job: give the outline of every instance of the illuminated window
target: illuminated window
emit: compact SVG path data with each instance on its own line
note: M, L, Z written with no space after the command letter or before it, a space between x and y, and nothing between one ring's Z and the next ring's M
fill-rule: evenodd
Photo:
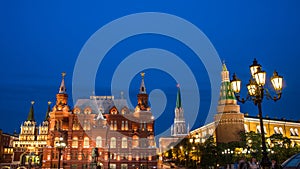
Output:
M300 136L299 135L297 127L295 130L294 128L295 134L296 136Z
M256 129L257 133L261 133L261 129L259 125L256 127ZM266 131L267 131L265 125L264 127L264 133L267 134Z
M110 169L116 169L116 164L110 164Z
M128 121L125 121L125 130L128 130Z
M114 124L114 130L117 130L117 121L115 119Z
M91 114L91 108L87 107L84 111L84 114Z
M78 148L78 138L77 137L73 137L72 142L72 148Z
M102 147L102 137L101 136L97 136L96 139L96 147Z
M124 130L125 129L125 125L124 121L122 121L121 128L121 130Z
M126 164L121 164L121 169L128 169L128 165Z
M116 148L116 138L114 137L112 137L110 141L110 148Z
M290 134L291 136L295 136L296 135L293 128L290 128Z
M83 129L86 130L90 130L90 121L86 120L84 120L84 122Z
M276 134L280 134L278 127L274 127L274 133Z
M122 143L121 147L123 148L127 148L127 138L125 137L122 138Z
M148 138L149 146L151 147L155 147L155 145L154 136L152 135L151 134Z
M131 138L133 139L132 142L132 147L135 148L139 146L139 137L135 135Z
M84 139L84 148L89 148L89 139L90 138L86 137Z
M280 134L283 134L283 130L280 126L279 128Z

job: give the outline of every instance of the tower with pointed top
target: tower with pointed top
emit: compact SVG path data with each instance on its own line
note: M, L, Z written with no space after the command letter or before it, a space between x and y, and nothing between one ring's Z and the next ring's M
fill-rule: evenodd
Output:
M177 85L178 90L177 91L177 95L175 111L175 115L173 127L171 129L171 135L174 136L186 136L188 133L188 131L186 127L186 124L184 116L184 110L182 106L181 97L180 87L181 86Z
M19 140L14 141L13 144L14 152L12 160L14 162L20 162L21 166L28 162L28 158L25 157L31 154L35 154L35 156L32 156L32 162L35 164L39 164L41 158L40 154L41 156L43 149L46 145L47 136L48 132L48 121L44 122L38 127L34 116L35 112L34 111L34 101L31 101L30 109L28 114L27 119L21 126L21 131L19 135Z
M232 91L231 86L229 78L229 72L226 66L223 62L221 75L222 79L220 93L218 104L217 113L215 116L216 132L216 138L218 143L225 143L237 141L240 141L240 132L244 131L244 114L240 112L240 107L237 103L233 90Z
M58 93L56 95L56 102L52 109L53 110L48 113L49 115L49 124L50 122L49 130L52 131L60 131L67 130L68 128L68 118L71 113L70 107L68 105L68 95L66 91L66 88L64 80L67 73L63 72L62 75L61 85L60 85Z
M139 92L137 96L137 101L138 103L135 109L137 111L150 111L150 108L148 102L148 94L146 93L146 89L144 79L145 74L143 71L141 74L141 78L142 78L140 87Z

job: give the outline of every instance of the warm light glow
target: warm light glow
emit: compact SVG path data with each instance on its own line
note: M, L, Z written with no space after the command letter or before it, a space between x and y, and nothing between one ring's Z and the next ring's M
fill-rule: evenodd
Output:
M258 70L254 75L254 79L255 77L256 83L260 86L264 86L266 81L266 72L259 69Z
M257 60L255 58L252 65L250 65L250 69L252 77L254 77L254 74L257 72L258 68L262 67L260 66L262 65L258 64Z
M278 74L275 70L272 77L271 76L271 81L273 86L276 91L281 91L282 89L283 81L283 77L278 75Z
M250 80L249 84L247 86L248 92L250 96L255 96L256 94L257 87L256 86L255 82L252 80Z
M231 86L232 90L236 93L239 93L241 88L241 80L238 79L236 75L237 74L233 74L233 79L231 81Z

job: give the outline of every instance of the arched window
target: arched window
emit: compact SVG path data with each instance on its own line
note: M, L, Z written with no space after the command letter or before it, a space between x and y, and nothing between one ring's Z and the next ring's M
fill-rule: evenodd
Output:
M267 130L265 125L263 128L264 128L264 134L267 134Z
M90 138L86 137L84 139L84 148L89 148L89 139Z
M123 136L122 141L121 147L123 148L127 148L127 139L128 138L124 137Z
M261 129L260 126L257 126L256 129L257 133L261 133Z
M110 144L110 148L116 148L116 138L115 137L111 137Z
M282 127L279 127L280 134L283 134L283 130Z
M84 122L83 129L86 130L90 130L90 121L86 120L84 120Z
M298 136L299 136L298 129L296 128L293 130L295 131L295 135Z
M102 137L101 136L97 136L96 139L96 147L102 147Z
M72 148L78 148L78 138L77 137L73 137L72 142Z
M132 142L132 147L134 148L139 147L139 137L135 135L131 138L133 139Z
M274 127L274 133L276 134L280 134L278 127Z
M295 133L293 128L290 128L290 134L291 136L295 136Z
M155 147L155 142L153 134L152 136L151 134L148 138L149 147Z

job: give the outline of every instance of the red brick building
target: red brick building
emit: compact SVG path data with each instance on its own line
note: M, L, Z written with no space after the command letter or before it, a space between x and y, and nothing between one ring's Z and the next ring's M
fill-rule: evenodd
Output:
M12 134L3 133L3 132L0 128L0 166L7 165L11 163L13 155L13 141L18 139L18 138L15 132L12 136Z
M91 168L97 165L102 166L102 168L118 168L122 169L131 168L156 168L157 164L156 153L157 150L154 137L154 118L148 103L148 97L144 82L144 74L142 74L142 80L140 90L137 96L139 100L134 111L129 110L125 99L116 99L112 96L91 96L90 99L79 99L72 110L68 105L68 97L64 82L64 74L58 94L56 96L56 103L49 114L49 131L47 145L43 150L43 168L53 168L58 167L59 151L56 146L58 142L66 142L66 147L62 149L62 153L60 161L60 167L69 168Z

